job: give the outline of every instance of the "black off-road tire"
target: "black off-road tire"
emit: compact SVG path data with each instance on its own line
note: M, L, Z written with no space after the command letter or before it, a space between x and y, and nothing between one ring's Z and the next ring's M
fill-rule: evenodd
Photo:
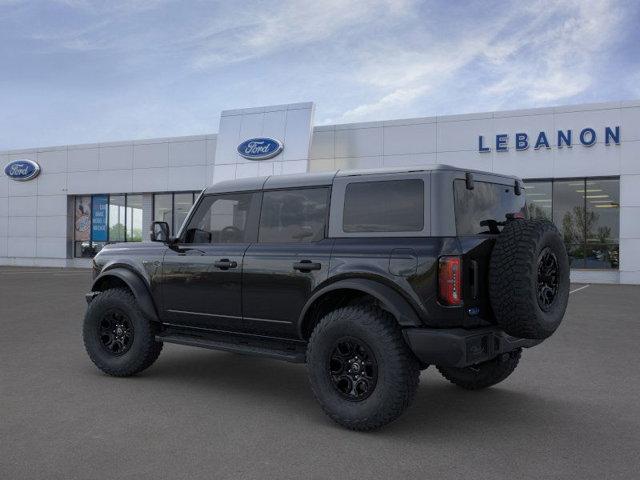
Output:
M314 396L328 416L341 425L349 429L361 431L370 431L381 427L398 418L412 402L418 387L420 370L420 364L408 347L396 322L390 314L372 305L354 305L334 310L321 319L313 331L308 345L307 360L309 377ZM336 344L345 338L350 338L366 346L374 358L377 365L377 380L374 387L366 398L359 400L346 399L338 390L332 379L330 368L330 360Z
M569 294L569 260L563 240L554 224L545 220L522 220L509 221L497 239L490 260L489 283L490 302L498 324L509 334L516 337L531 339L544 339L553 334L560 324L567 306ZM557 284L552 300L548 305L542 305L539 295L546 278L553 278ZM548 258L555 262L557 269L557 275L545 276L544 259Z
M89 305L85 317L83 327L83 337L85 348L90 358L97 367L108 375L120 377L129 376L139 373L152 365L158 357L164 344L155 340L155 325L145 317L139 308L134 296L130 291L120 288L113 288L105 291L96 296ZM100 326L104 318L112 313L117 311L117 315L126 315L132 327L133 333L133 338L127 350L119 356L108 350L101 341Z
M445 379L458 386L468 390L476 390L486 388L494 385L503 381L514 371L518 364L521 356L521 349L517 349L511 352L503 354L491 360L475 365L463 368L437 367L438 371L442 374Z

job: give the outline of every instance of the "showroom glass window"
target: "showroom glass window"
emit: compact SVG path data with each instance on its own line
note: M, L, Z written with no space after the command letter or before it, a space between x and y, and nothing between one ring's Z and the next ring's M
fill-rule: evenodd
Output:
M586 268L600 269L605 268L618 268L619 258L619 213L620 209L619 188L619 180L604 179L600 180L587 180L585 186L586 220L585 224L586 230L585 235L586 239L585 258Z
M563 238L568 251L572 268L585 269L617 269L619 262L619 179L602 178L587 178L583 179L526 181L526 192L529 215L533 218L550 218L557 226Z
M127 195L126 202L126 241L135 242L142 241L143 235L142 229L143 203L142 195L138 194L139 195Z
M552 181L532 181L530 182L526 182L526 189L527 207L530 218L553 220L552 213Z
M175 193L158 193L153 195L153 221L164 221L168 223L172 234L177 234L188 213L198 196L200 192L177 192Z
M74 257L92 257L99 252L102 247L108 243L121 242L141 242L143 238L142 216L143 210L143 196L139 194L100 194L97 195L76 196L74 200Z
M154 194L154 212L153 221L163 221L168 223L172 229L173 201L173 194L169 193L164 194Z
M110 195L109 208L109 240L112 242L125 242L125 226L126 218L125 195Z
M76 196L74 204L74 256L79 257L93 256L95 254L92 250L91 239L91 196Z

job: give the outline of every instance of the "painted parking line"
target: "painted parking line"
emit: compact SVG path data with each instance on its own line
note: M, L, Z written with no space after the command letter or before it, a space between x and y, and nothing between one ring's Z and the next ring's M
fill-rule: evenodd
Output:
M569 292L570 294L575 293L581 290L585 289L590 286L589 284L575 289Z

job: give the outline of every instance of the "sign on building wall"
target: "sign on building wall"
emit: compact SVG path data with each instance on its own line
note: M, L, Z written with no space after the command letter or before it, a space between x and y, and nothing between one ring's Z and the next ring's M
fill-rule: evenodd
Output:
M75 241L90 241L91 225L91 196L76 196L74 227L74 237Z
M37 177L41 170L39 164L34 161L27 159L23 159L19 160L15 160L6 165L4 171L9 178L16 181L27 181Z
M244 158L252 160L263 160L275 157L283 151L283 144L278 140L270 138L252 138L241 143L237 148L238 153Z
M287 104L222 111L215 145L214 172L215 178L207 178L208 182L242 178L287 174L304 173L308 171L310 146L313 129L313 119L315 108L312 102Z
M485 139L483 135L478 136L478 152L483 153L490 152L494 147L496 152L507 152L511 146L517 151L527 150L530 146L536 150L543 148L550 149L554 146L558 148L570 148L574 145L581 145L587 147L595 145L598 139L598 133L594 128L586 127L579 131L574 131L570 129L557 131L557 135L549 134L545 131L541 131L534 135L523 132L515 134L513 141L510 141L508 134L503 133L495 135L495 142ZM605 145L620 144L620 126L606 127L602 133Z
M106 242L108 238L108 226L107 222L108 202L108 195L94 195L92 202L92 221L91 234L93 242Z

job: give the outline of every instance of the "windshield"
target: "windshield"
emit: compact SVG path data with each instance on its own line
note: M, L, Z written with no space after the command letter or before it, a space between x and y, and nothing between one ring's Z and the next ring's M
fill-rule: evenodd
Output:
M519 213L526 216L525 198L524 194L516 195L513 186L484 182L475 181L473 190L467 189L465 180L454 180L454 186L456 229L458 235L493 234L499 234L508 214Z

